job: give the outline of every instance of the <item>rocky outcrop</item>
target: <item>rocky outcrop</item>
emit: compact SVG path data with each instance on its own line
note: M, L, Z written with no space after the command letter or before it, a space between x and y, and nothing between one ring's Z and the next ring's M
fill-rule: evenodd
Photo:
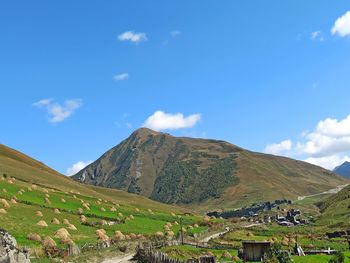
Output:
M0 263L30 263L29 254L28 250L22 249L18 249L16 239L12 236L6 231L2 229L0 229Z

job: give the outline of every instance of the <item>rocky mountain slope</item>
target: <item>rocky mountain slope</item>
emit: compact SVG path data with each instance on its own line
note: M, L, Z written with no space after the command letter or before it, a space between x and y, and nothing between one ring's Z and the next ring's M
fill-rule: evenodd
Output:
M287 158L252 152L241 148L224 141L175 137L168 134L156 132L145 128L141 128L133 133L130 137L105 153L100 158L72 177L83 183L120 189L139 194L164 203L173 203L192 206L198 208L197 204L201 204L200 209L223 208L242 205L257 201L272 200L279 198L293 198L325 191L348 181L325 169L300 161Z
M345 162L341 165L336 167L333 171L335 173L341 176L348 178L350 178L350 162L346 162L348 161Z

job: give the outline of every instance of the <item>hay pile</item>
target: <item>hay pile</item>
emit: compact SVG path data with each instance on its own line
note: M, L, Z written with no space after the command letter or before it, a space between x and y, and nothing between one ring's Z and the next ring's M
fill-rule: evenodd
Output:
M42 242L43 247L46 248L54 248L58 245L56 243L51 237L47 236Z
M31 193L32 189L31 187L27 187L28 191L30 191Z
M227 251L224 251L221 257L224 258L228 259L232 259L232 255Z
M49 194L45 194L45 197L50 198L50 195Z
M80 222L84 224L87 222L87 218L83 215L81 215L80 218Z
M78 208L77 211L77 213L81 215L82 213L83 215L83 209L82 208Z
M173 239L174 236L174 232L172 231L168 231L167 230L166 235L168 239Z
M97 200L99 201L96 201L97 205L101 205L101 201Z
M152 210L153 209L148 209L148 211L149 213L154 214Z
M69 225L70 223L68 219L64 219L63 222L63 224Z
M129 235L131 240L136 240L137 239L137 235L133 233L130 233Z
M88 211L90 211L90 207L89 207L88 203L83 203L83 207Z
M233 256L232 258L233 262L239 262L242 260L237 256Z
M130 215L129 216L130 220L134 220L134 216L132 214Z
M100 241L104 241L104 242L109 240L109 237L107 235L105 230L103 229L98 229L100 230L96 230L95 234L96 234L98 240Z
M124 233L123 235L121 231L117 230L116 232L115 230L114 238L115 240L120 241L125 240L125 236Z
M13 198L10 200L12 204L17 204L17 201Z
M176 214L173 212L171 212L171 215L174 217L176 217Z
M5 209L1 208L0 210L0 214L7 214L7 211Z
M101 225L107 225L107 221L105 220L101 220Z
M75 231L78 229L74 226L76 225L70 224L66 227L71 230Z
M200 226L198 224L194 224L194 228L198 228Z
M125 235L125 240L131 240L131 239L130 235Z
M42 227L48 227L48 225L44 220L40 220L36 225Z
M116 212L117 210L113 205L110 209L111 212Z
M4 208L10 208L10 206L6 199L0 199L0 202Z
M178 225L180 224L176 221L175 220L174 225Z
M44 193L49 193L49 190L45 188L43 190Z
M120 211L118 214L119 217L123 217L123 215Z
M253 237L255 235L251 232L249 232L245 235L248 237Z
M54 211L55 214L60 214L61 212L60 213L59 209L55 208Z
M106 210L103 206L102 208L101 206L100 211L105 212Z
M194 227L190 225L189 227L188 225L188 229L192 230L193 228Z
M50 204L51 204L51 203L48 197L45 197L44 200L45 203Z
M37 185L33 184L32 183L31 187L33 190L37 190Z
M10 178L8 181L9 184L13 184L13 182Z
M163 226L163 229L166 231L170 231L170 228L167 224Z
M135 208L135 211L140 212L140 209L139 208Z
M74 197L72 198L77 199L77 196L75 195L72 196Z
M70 238L71 236L69 232L64 228L61 228L54 233L54 237L60 239L66 238Z
M35 233L30 233L27 235L27 239L29 240L42 242L40 241L42 240L40 236L41 235L39 235Z
M59 225L60 223L60 221L56 218L54 218L51 220L52 224Z
M61 202L65 203L67 201L63 198L61 198Z
M40 211L36 211L35 215L36 213L36 216L41 217L43 217L43 213Z
M7 193L7 190L4 188L2 189L3 193Z
M156 232L155 236L159 238L163 238L164 237L164 233L160 231Z
M205 216L203 219L204 222L208 223L210 221L210 217L209 216Z

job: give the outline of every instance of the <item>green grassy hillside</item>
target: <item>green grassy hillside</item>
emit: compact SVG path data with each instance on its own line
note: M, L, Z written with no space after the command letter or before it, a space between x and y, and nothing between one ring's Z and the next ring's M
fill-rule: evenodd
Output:
M76 180L88 184L121 189L142 195L164 203L182 205L203 210L212 209L237 207L255 202L285 198L295 199L299 196L309 195L325 191L347 182L348 181L325 169L304 162L282 157L252 152L223 141L177 137L143 128L136 131L128 138L115 147L108 151L92 164L72 177Z
M47 236L53 237L59 246L63 242L59 237L55 237L55 232L61 228L66 228L70 234L73 241L77 244L83 244L89 242L94 243L98 240L95 234L97 229L104 229L109 237L113 237L115 231L119 230L126 236L134 237L134 235L153 236L159 231L165 234L169 231L173 231L176 236L180 228L179 223L179 216L183 218L183 223L189 235L206 231L206 227L197 226L202 222L203 218L199 216L185 214L186 210L156 202L143 197L118 190L108 189L80 184L60 174L46 166L17 151L1 145L0 149L0 218L1 226L15 236L20 246L36 247L41 245L40 241L28 239L28 234L37 234L43 239ZM85 217L87 222L95 226L89 226L82 223L81 214ZM164 227L168 223L170 228Z

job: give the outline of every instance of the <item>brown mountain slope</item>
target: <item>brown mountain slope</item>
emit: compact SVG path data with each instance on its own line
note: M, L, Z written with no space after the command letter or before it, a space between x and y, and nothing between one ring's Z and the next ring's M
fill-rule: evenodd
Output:
M56 189L63 191L72 191L97 198L100 198L113 201L117 201L122 204L136 203L146 208L156 209L164 211L172 211L173 207L159 203L139 195L132 194L116 189L108 189L100 187L85 185L79 183L59 173L40 162L35 160L20 152L1 144L0 145L0 178L5 174L9 177L14 177L21 180Z
M92 164L73 176L74 180L79 180L84 183L121 189L140 194L165 203L175 203L193 207L201 204L201 209L222 208L237 206L257 201L265 201L280 198L295 198L324 191L347 182L346 180L325 169L303 162L281 157L252 152L223 141L203 139L181 138L143 128L136 131L128 138L107 152Z

